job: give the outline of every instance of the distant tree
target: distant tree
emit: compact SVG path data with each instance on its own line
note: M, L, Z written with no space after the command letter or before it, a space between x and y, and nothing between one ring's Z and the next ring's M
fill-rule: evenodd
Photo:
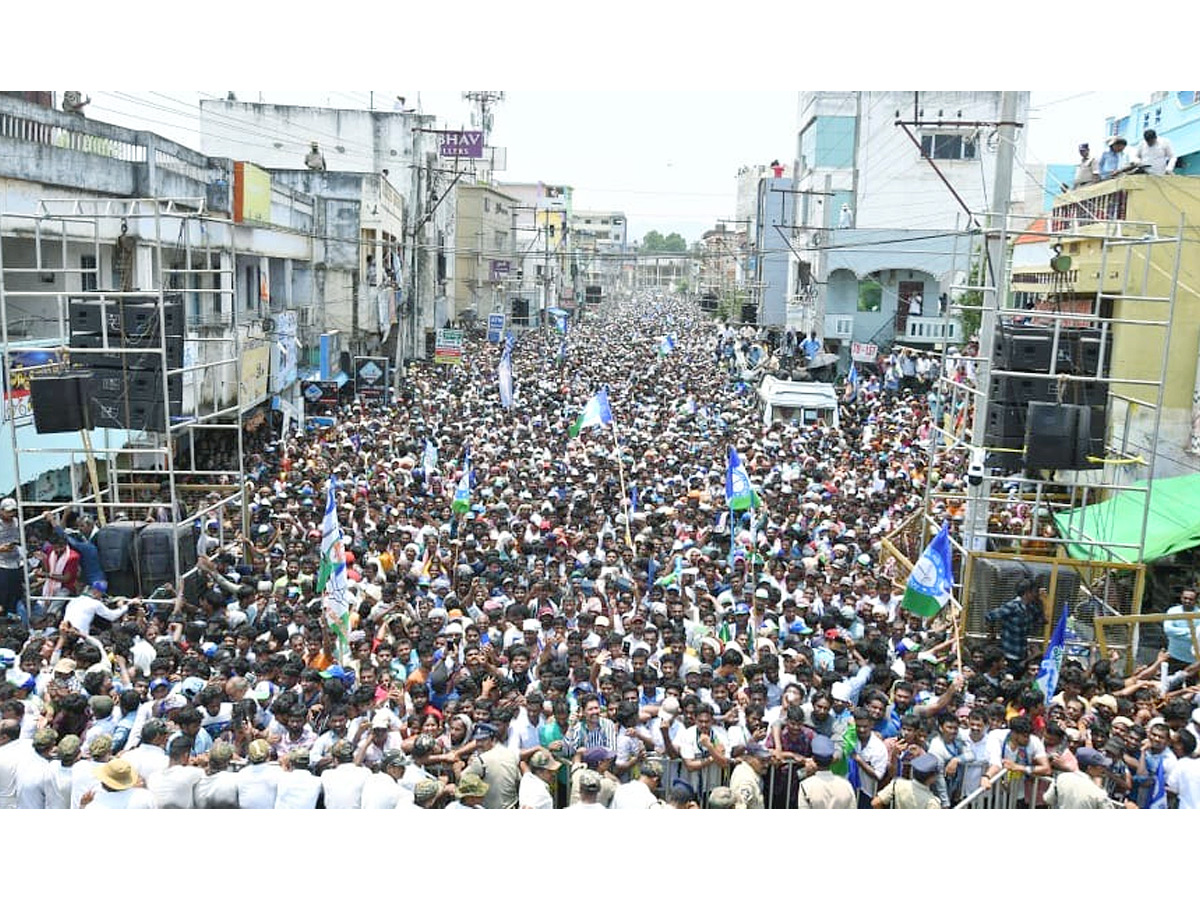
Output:
M640 250L644 253L655 253L664 251L666 239L656 230L650 230L643 238Z
M677 233L673 232L665 238L662 250L666 252L685 252L687 248L685 239Z

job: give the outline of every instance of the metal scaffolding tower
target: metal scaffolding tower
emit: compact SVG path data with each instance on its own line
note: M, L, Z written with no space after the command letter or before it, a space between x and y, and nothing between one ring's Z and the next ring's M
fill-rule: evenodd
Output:
M1096 605L1097 615L1139 616L1144 586L1144 552L1158 447L1152 438L1138 454L1131 449L1129 422L1138 408L1152 415L1151 435L1158 432L1167 382L1167 347L1176 309L1176 290L1183 249L1183 222L1170 230L1150 222L1068 218L1053 211L1042 217L1009 215L1001 227L1000 267L989 280L986 276L986 234L979 231L966 235L971 272L967 285L955 290L944 315L980 314L980 353L972 357L944 346L929 441L926 497L912 549L918 552L952 507L961 510L961 527L952 540L965 562L960 573L966 609L965 630L978 634L987 629L982 619L988 608L1012 596L981 596L976 569L1013 560L1028 572L1048 574L1051 612L1066 602L1072 616L1081 597ZM1060 471L1027 468L1023 461L1026 450L990 446L984 433L997 379L1014 378L1041 385L1053 402L1087 389L1104 395L1105 426L1102 455L1088 459L1089 468ZM1049 240L1051 248L1076 239L1102 242L1094 290L1058 278L1055 265L1039 285L1039 303L1013 304L1009 257L1010 242L1027 235ZM1121 493L1137 495L1143 512L1139 539L1129 543L1108 543L1092 537L1086 527L1088 506ZM1048 363L1041 372L1004 365L986 336L1011 325L1043 326L1051 333ZM1107 357L1116 333L1125 341L1136 341L1139 355L1158 361L1157 377L1135 377L1110 370ZM1099 337L1095 371L1079 374L1060 370L1060 352L1083 328ZM932 472L964 472L970 459L986 461L973 475L983 483L965 498L961 487L934 483ZM1003 530L996 523L1012 521L1019 509L1033 519L1028 528ZM1067 530L1047 528L1055 515L1077 511ZM954 375L960 364L975 367L974 385ZM1137 636L1131 630L1117 641L1136 652ZM1133 483L1127 469L1144 466L1145 483ZM1150 286L1154 276L1170 288L1156 295ZM1067 557L1066 545L1088 556L1084 561ZM1012 453L1022 462L1004 465L1002 454ZM1035 227L1038 218L1047 218L1046 231ZM1119 401L1125 415L1113 415Z
M93 513L100 526L119 520L146 521L166 506L165 520L175 525L172 556L175 587L191 583L196 561L185 550L203 521L214 519L223 527L230 512L245 530L242 412L242 330L234 287L234 248L230 221L207 215L203 198L170 199L82 199L41 201L36 214L0 213L0 338L7 381L3 415L11 427L11 455L24 551L29 528L71 508ZM46 436L37 431L26 393L12 389L16 377L23 385L42 376L76 373L103 360L122 394L84 401L84 428ZM37 457L49 454L69 465L72 499L40 499L26 482L47 468ZM199 466L195 439L208 433L225 435L236 449L236 466L208 469ZM141 390L151 412L130 418L133 372L143 376ZM77 316L86 306L100 331L80 335ZM135 334L126 331L133 310L150 324ZM38 364L24 364L35 350ZM142 584L143 595L159 586Z

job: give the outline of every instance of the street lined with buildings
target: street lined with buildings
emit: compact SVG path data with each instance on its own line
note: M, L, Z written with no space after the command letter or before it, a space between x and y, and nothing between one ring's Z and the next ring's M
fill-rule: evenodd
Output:
M525 807L672 805L802 808L809 805L979 807L1195 805L1199 519L1187 499L1200 478L1199 166L1200 95L1165 91L1085 133L1070 166L1027 160L1028 92L799 92L793 157L733 172L730 204L695 241L648 230L623 210L582 207L571 184L504 179L519 148L492 145L503 92L474 91L474 127L453 129L399 101L391 111L203 99L197 148L92 118L84 93L0 93L0 332L5 352L0 464L0 600L4 605L0 805L134 806ZM71 764L96 775L73 797Z

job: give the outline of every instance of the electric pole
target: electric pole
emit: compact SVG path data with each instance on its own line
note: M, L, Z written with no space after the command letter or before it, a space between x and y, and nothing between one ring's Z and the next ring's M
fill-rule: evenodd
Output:
M1010 205L1016 130L1017 92L1007 91L1002 93L992 208L988 218L986 232L986 287L983 292L973 416L971 444L973 448L983 448L986 441L987 409L998 311L1006 291L1007 222ZM985 477L979 485L968 485L968 508L964 541L967 550L985 551L988 526L988 498L990 491L990 479Z
M504 99L504 91L467 91L462 94L462 98L472 103L476 110L472 116L472 125L478 125L482 132L482 146L487 149L493 124L491 108ZM487 182L491 183L492 167L494 160L490 159L486 163Z

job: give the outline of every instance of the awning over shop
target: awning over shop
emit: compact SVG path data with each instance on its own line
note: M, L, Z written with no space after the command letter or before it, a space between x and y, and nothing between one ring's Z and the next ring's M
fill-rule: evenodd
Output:
M1061 535L1069 539L1084 540L1102 545L1137 544L1141 539L1143 519L1146 525L1144 552L1139 560L1136 548L1113 548L1111 552L1117 558L1129 561L1149 563L1166 556L1200 545L1200 474L1155 479L1149 495L1149 515L1145 516L1147 495L1140 491L1120 491L1108 500L1053 517ZM1065 545L1070 557L1078 559L1099 559L1110 558L1102 547L1072 543ZM1135 482L1133 487L1146 488L1147 481Z

